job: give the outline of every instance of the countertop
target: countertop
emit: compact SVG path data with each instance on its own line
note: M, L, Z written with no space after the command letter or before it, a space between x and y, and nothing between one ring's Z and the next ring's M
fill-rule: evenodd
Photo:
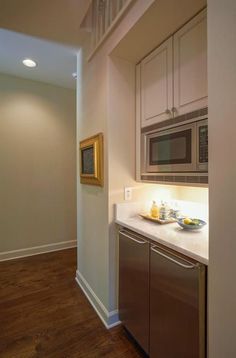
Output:
M147 221L139 216L140 208L140 204L135 203L125 204L127 203L116 204L116 223L121 226L127 228L152 240L196 260L208 266L208 224L200 231L190 232L182 229L177 223L173 223L162 225Z

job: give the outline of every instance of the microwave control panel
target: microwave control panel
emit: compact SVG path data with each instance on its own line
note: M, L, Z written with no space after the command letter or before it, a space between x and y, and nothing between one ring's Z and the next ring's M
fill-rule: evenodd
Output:
M202 163L208 163L208 126L206 125L201 125L203 126L199 126L199 162Z

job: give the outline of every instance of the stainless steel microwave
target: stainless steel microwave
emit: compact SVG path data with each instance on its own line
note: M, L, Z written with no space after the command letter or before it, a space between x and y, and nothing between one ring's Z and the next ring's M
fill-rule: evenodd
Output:
M195 121L191 123L178 125L178 126L170 128L163 128L153 131L142 132L142 173L179 173L208 172L208 128L207 119L203 120Z

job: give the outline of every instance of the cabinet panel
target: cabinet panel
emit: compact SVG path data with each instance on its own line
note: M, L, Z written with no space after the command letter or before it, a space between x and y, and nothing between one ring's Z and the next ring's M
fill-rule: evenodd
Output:
M151 54L141 62L141 103L142 123L142 127L170 118L170 114L166 111L171 109L173 104L172 77L172 38L170 38Z
M174 36L174 106L177 111L174 115L179 115L199 109L207 106L207 24L206 11L203 11L177 32Z
M149 347L149 247L149 243L136 235L122 230L119 234L119 318L124 325L144 350L148 353Z

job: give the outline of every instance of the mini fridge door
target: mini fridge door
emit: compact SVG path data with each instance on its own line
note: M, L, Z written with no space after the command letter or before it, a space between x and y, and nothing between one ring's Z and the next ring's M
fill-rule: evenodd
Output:
M119 231L119 317L122 323L127 329L147 354L149 351L149 264L150 244L143 237L125 230Z
M173 252L160 247L156 245L151 245L150 280L150 358L205 358L205 266L196 262L174 254Z

